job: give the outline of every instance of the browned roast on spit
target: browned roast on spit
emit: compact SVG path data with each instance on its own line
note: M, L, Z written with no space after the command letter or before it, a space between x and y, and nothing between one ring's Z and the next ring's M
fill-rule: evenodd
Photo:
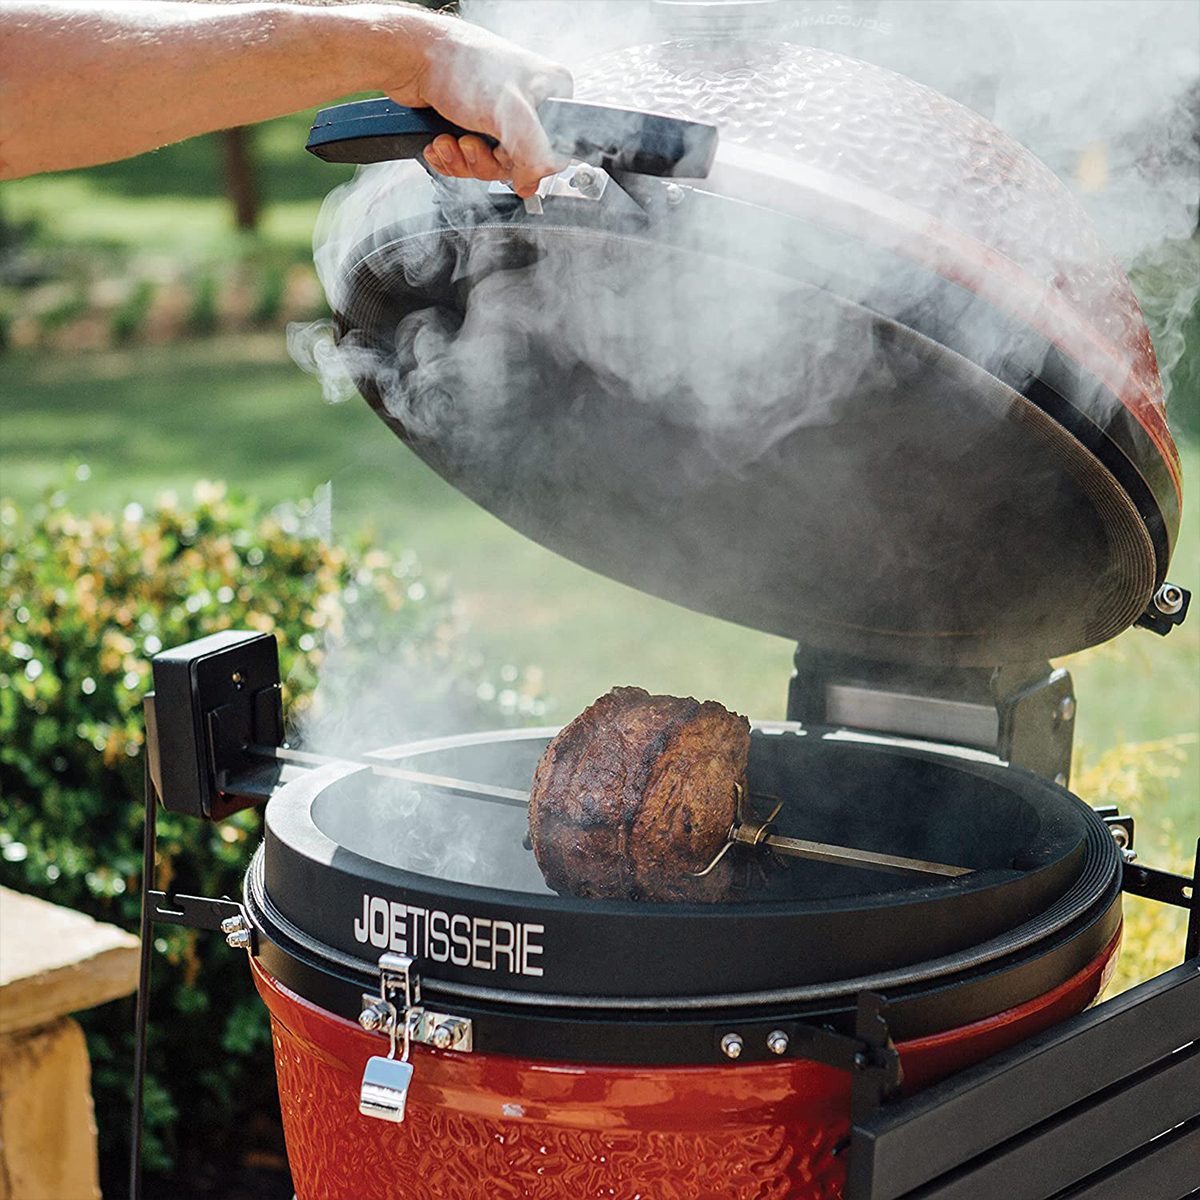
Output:
M531 790L529 817L533 851L548 884L558 892L603 899L718 901L729 897L731 868L727 860L702 878L695 875L710 863L728 837L736 815L736 790L744 780L750 745L749 721L715 702L650 694L639 687L619 687L600 698L552 739L538 765Z

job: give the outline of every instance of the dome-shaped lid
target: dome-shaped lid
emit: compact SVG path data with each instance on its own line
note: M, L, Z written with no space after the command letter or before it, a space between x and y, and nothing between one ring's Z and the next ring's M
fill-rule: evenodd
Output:
M1179 474L1149 335L1128 283L1063 185L1032 155L974 112L900 75L828 52L793 45L711 40L632 47L597 58L578 76L578 97L715 123L722 139L710 177L692 184L622 175L585 189L560 180L535 213L486 185L412 183L412 165L379 167L346 237L327 248L324 276L360 388L386 421L437 471L511 525L560 553L645 591L770 632L881 659L987 664L1061 655L1110 638L1137 620L1163 579L1178 524Z

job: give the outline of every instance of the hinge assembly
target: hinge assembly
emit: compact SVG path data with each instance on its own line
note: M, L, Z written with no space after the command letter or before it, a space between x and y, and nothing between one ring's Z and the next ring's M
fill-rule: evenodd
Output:
M407 1097L414 1066L408 1061L412 1042L416 1042L442 1050L469 1052L473 1049L473 1030L471 1019L428 1011L420 1005L420 979L411 956L395 953L386 953L379 958L380 986L378 994L364 993L359 1023L367 1032L380 1032L389 1038L388 1056L373 1056L367 1062L360 1093L360 1114L399 1123L404 1120ZM402 1037L402 1052L397 1059L397 1043Z

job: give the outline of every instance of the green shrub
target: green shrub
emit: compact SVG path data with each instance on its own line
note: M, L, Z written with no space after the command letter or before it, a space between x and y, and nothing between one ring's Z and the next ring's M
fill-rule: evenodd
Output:
M119 344L129 341L138 333L149 310L156 291L155 285L150 279L142 279L135 286L127 297L113 312L111 318L111 331L114 342Z
M199 334L210 334L217 328L218 320L217 303L218 283L214 273L205 271L195 280L187 322L190 331Z
M81 286L77 286L71 293L40 313L39 320L43 332L51 332L69 324L85 314L89 308L87 298Z
M406 662L405 686L413 703L428 695L481 719L478 696L497 693L465 651L449 593L426 580L411 554L394 558L364 545L338 550L303 532L304 508L266 511L208 484L184 507L164 498L149 512L130 504L119 517L74 515L61 492L28 515L0 502L0 882L136 931L139 912L143 730L141 700L150 683L150 658L158 651L227 627L272 631L278 639L287 710L294 715L308 704L329 637L344 630L364 659ZM276 1109L268 1023L251 985L244 957L210 934L159 925L155 939L146 1124L147 1171L196 1173L242 1146ZM159 882L199 895L235 895L260 827L256 810L216 826L159 813ZM122 1190L132 1061L132 1000L103 1006L81 1016L89 1038L104 1174L115 1195ZM520 684L506 683L508 706Z
M252 316L254 323L266 324L274 320L279 313L285 292L286 274L284 267L279 262L268 262L262 266Z

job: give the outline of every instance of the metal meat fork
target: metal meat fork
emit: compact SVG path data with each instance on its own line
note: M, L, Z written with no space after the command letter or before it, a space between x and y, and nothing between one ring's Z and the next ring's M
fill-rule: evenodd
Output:
M774 805L765 820L755 815L750 808L751 798L744 784L738 783L735 787L737 805L735 819L727 839L713 859L702 871L689 873L696 877L708 876L735 845L763 847L786 856L895 873L956 877L970 874L973 869L780 835L774 832L774 822L784 803L772 797L756 797Z

